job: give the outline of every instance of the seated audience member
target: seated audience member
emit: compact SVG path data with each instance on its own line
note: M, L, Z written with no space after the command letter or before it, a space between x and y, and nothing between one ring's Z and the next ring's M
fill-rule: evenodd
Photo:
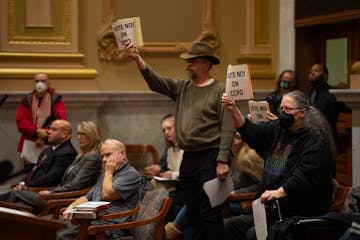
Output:
M230 194L257 192L259 188L260 183L262 179L263 167L264 162L262 158L257 154L255 150L251 149L247 143L242 140L239 132L235 132L234 139L231 148L232 156L230 167L231 171L231 176L233 180L234 186L234 191ZM237 215L241 213L240 210L239 202L230 202L230 214L234 214Z
M234 184L234 189L233 193L241 193L252 192L257 191L260 182L262 178L263 166L263 159L257 154L255 150L251 149L247 143L243 141L239 132L235 132L234 138L231 149L232 154L231 165L230 163L231 174Z
M19 106L16 115L16 122L18 130L21 134L18 146L18 150L21 154L20 157L24 164L24 171L26 175L36 165L36 154L26 154L26 151L23 152L24 142L27 141L34 142L37 144L27 144L28 151L35 152L41 151L46 146L47 132L52 121L58 119L66 119L66 111L64 103L62 100L60 95L56 93L54 89L50 87L50 80L46 74L42 72L34 74L34 90L25 96Z
M71 142L72 126L67 120L54 120L48 132L47 140L50 146L43 150L39 156L37 164L34 167L27 175L25 175L21 182L12 188L13 192L24 189L28 187L46 187L55 186L59 184L66 170L76 157L77 153ZM7 201L11 195L11 191L0 196L0 201Z
M39 199L39 195L47 195L54 192L64 192L77 190L93 186L101 172L101 158L99 153L100 141L100 137L95 123L91 121L83 121L79 123L77 130L77 137L79 142L80 152L76 157L73 163L67 168L60 184L52 190L45 190L38 192L40 193L25 190L13 191L10 200L11 202L22 203L35 207L39 212L46 207L46 200Z
M150 174L154 176L159 176L171 180L178 180L180 167L182 160L183 153L184 151L178 147L175 136L175 118L174 114L167 114L161 121L161 129L164 135L166 149L163 154L160 160L160 165L153 164L144 169L144 174ZM177 212L181 209L184 204L184 198L182 189L178 181L158 181L152 178L153 187L162 187L166 188L169 192L169 196L173 201L167 217L167 221L173 221L176 216Z
M79 198L69 205L66 210L70 210L79 204L90 201L110 201L111 205L107 211L109 213L124 211L134 208L138 202L139 192L141 185L141 175L127 162L126 150L125 146L120 141L113 139L107 139L102 145L100 149L101 154L104 165L104 172L95 185L86 195ZM79 225L74 225L69 221L68 222L68 228L59 230L57 234L57 239L74 239L79 231L80 227ZM109 223L121 223L130 219L128 218L120 218L109 221L93 221L91 225L97 225ZM107 232L107 238L115 239L125 235L125 232L119 230L117 231ZM72 215L64 212L63 216L64 220L71 220L71 216Z
M281 113L278 111L282 98L282 96L287 93L296 89L297 87L297 77L295 71L291 70L287 69L289 70L284 70L279 76L276 82L275 90L268 95L265 100L269 103L270 111L274 116L272 117L278 116Z
M330 128L326 120L318 110L311 106L308 97L299 91L291 91L283 96L280 106L281 111L277 120L259 124L254 124L244 117L233 101L224 94L222 98L223 105L231 113L235 127L240 133L243 140L261 156L265 161L262 183L259 192L260 201L265 204L267 210L276 201L279 205L281 214L283 218L294 216L316 216L324 214L329 211L332 199L332 172L334 167L335 147ZM226 223L226 239L256 239L252 214L231 217ZM267 211L267 221L269 227L273 224L277 215Z

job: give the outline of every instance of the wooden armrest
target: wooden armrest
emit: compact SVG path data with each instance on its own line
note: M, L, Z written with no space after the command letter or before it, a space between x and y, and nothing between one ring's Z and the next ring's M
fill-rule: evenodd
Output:
M47 201L47 207L52 208L57 208L64 207L69 205L78 198L68 198L66 199L55 199Z
M34 209L32 207L25 205L13 203L0 201L0 207L2 207L14 209L24 211L30 212L32 213Z
M54 199L58 199L71 198L81 196L86 194L91 188L90 186L89 188L87 188L79 190L64 192L54 192L49 194L43 195L39 195L39 199L48 200Z
M25 189L29 191L38 192L44 190L50 190L54 188L55 188L55 186L52 186L48 187L29 187ZM15 184L11 184L11 189L12 189L18 185L20 183L13 183Z
M50 186L52 187L28 187L27 190L35 192L38 192L44 190L50 190L56 187L54 186Z
M250 192L246 193L234 193L230 194L229 198L230 198L231 201L249 200L254 200L256 195L256 192Z
M135 227L149 224L157 221L161 219L160 218L159 215L155 215L157 216L148 219L132 221L131 222L117 223L119 224L98 225L90 226L88 229L89 234L92 235L96 234L98 232L109 231L114 230L118 230L134 228Z
M133 215L137 213L139 211L140 207L141 206L137 206L136 208L129 210L120 212L105 214L100 217L100 220L107 220L111 219L120 218Z
M241 204L243 201L248 202L254 200L257 193L255 192L249 192L247 193L231 193L227 199L225 201L223 205L222 215L224 219L225 218L229 217L230 213L230 206L231 202L240 202L241 211L244 213L250 213L251 211L251 205L250 208L245 204L246 208L244 210Z
M53 213L52 219L58 219L60 215L60 212L63 207L66 207L78 198L68 198L66 199L58 199L48 200L45 209L41 212L39 216L43 216Z
M252 202L243 202L241 203L240 204L241 208L243 213L248 214L252 212Z

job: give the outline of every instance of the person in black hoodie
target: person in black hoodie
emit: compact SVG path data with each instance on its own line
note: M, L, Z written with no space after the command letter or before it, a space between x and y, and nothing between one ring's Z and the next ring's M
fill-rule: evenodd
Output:
M332 174L334 166L335 152L334 140L330 132L330 128L326 120L320 112L310 104L309 99L303 92L293 91L284 95L280 105L280 114L277 120L256 124L245 118L235 103L224 94L222 100L224 106L232 116L234 124L244 140L264 159L264 167L263 178L258 196L267 209L267 221L269 227L273 224L275 215L271 211L271 207L274 201L280 206L280 213L283 218L294 216L315 216L324 214L330 209L332 197ZM227 239L256 239L252 215L242 215L230 219L225 226Z
M346 106L343 102L338 102L335 95L328 91L333 88L327 82L329 73L327 68L324 64L316 63L311 66L309 74L309 81L311 85L310 91L308 92L311 102L317 109L323 113L325 117L328 121L330 125L333 136L335 140L336 146L338 146L339 142L337 128L337 122L338 116L340 112L349 113L351 112L351 109Z

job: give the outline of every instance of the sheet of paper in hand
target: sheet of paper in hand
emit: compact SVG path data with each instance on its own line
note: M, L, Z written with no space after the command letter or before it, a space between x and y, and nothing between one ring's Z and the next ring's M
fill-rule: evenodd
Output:
M266 111L270 111L269 105L267 101L257 101L249 100L248 102L249 110L251 117L252 121L255 123L259 123L268 121L268 119L266 117Z
M224 181L220 181L217 177L204 183L203 188L207 195L210 201L211 206L214 207L223 203L229 195L232 190L234 189L232 177L228 176L227 177Z
M22 152L21 151L20 158L23 160L27 161L31 163L36 164L39 156L40 154L48 145L43 145L39 147L37 147L35 142L33 141L28 140L24 140Z
M247 100L253 98L253 92L250 73L249 69L247 64L242 64L240 65L228 65L227 71L226 82L226 92L227 96L233 100Z
M254 200L252 204L253 213L254 221L255 226L256 236L258 240L265 240L268 234L267 229L267 224L265 207L263 203L262 204L259 197L258 199Z
M112 23L112 29L115 35L116 40L119 48L121 50L125 49L125 44L130 43L135 46L144 46L143 39L141 25L139 17L132 17L130 18L119 19Z

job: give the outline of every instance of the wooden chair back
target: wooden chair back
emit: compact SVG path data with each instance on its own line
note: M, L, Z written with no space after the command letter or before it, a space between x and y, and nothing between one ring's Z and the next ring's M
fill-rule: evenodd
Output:
M330 211L335 212L343 212L345 205L346 200L351 187L338 184L336 188L335 193L330 210Z
M147 166L158 163L158 155L157 151L153 145L147 144L128 144L127 146L126 144L127 157L129 162L131 166L133 166L136 170L141 171Z
M145 194L144 198L139 207L137 207L137 213L130 211L104 215L100 220L109 220L111 215L111 218L116 218L128 216L135 214L136 216L135 220L128 222L116 224L112 224L96 225L88 227L88 233L91 235L97 235L97 239L105 239L105 231L115 230L130 229L132 228L134 233L134 239L146 239L163 240L163 232L165 221L166 216L170 208L172 201L172 199L168 197L168 191L163 188L159 188L149 191ZM125 237L126 240L130 238Z

